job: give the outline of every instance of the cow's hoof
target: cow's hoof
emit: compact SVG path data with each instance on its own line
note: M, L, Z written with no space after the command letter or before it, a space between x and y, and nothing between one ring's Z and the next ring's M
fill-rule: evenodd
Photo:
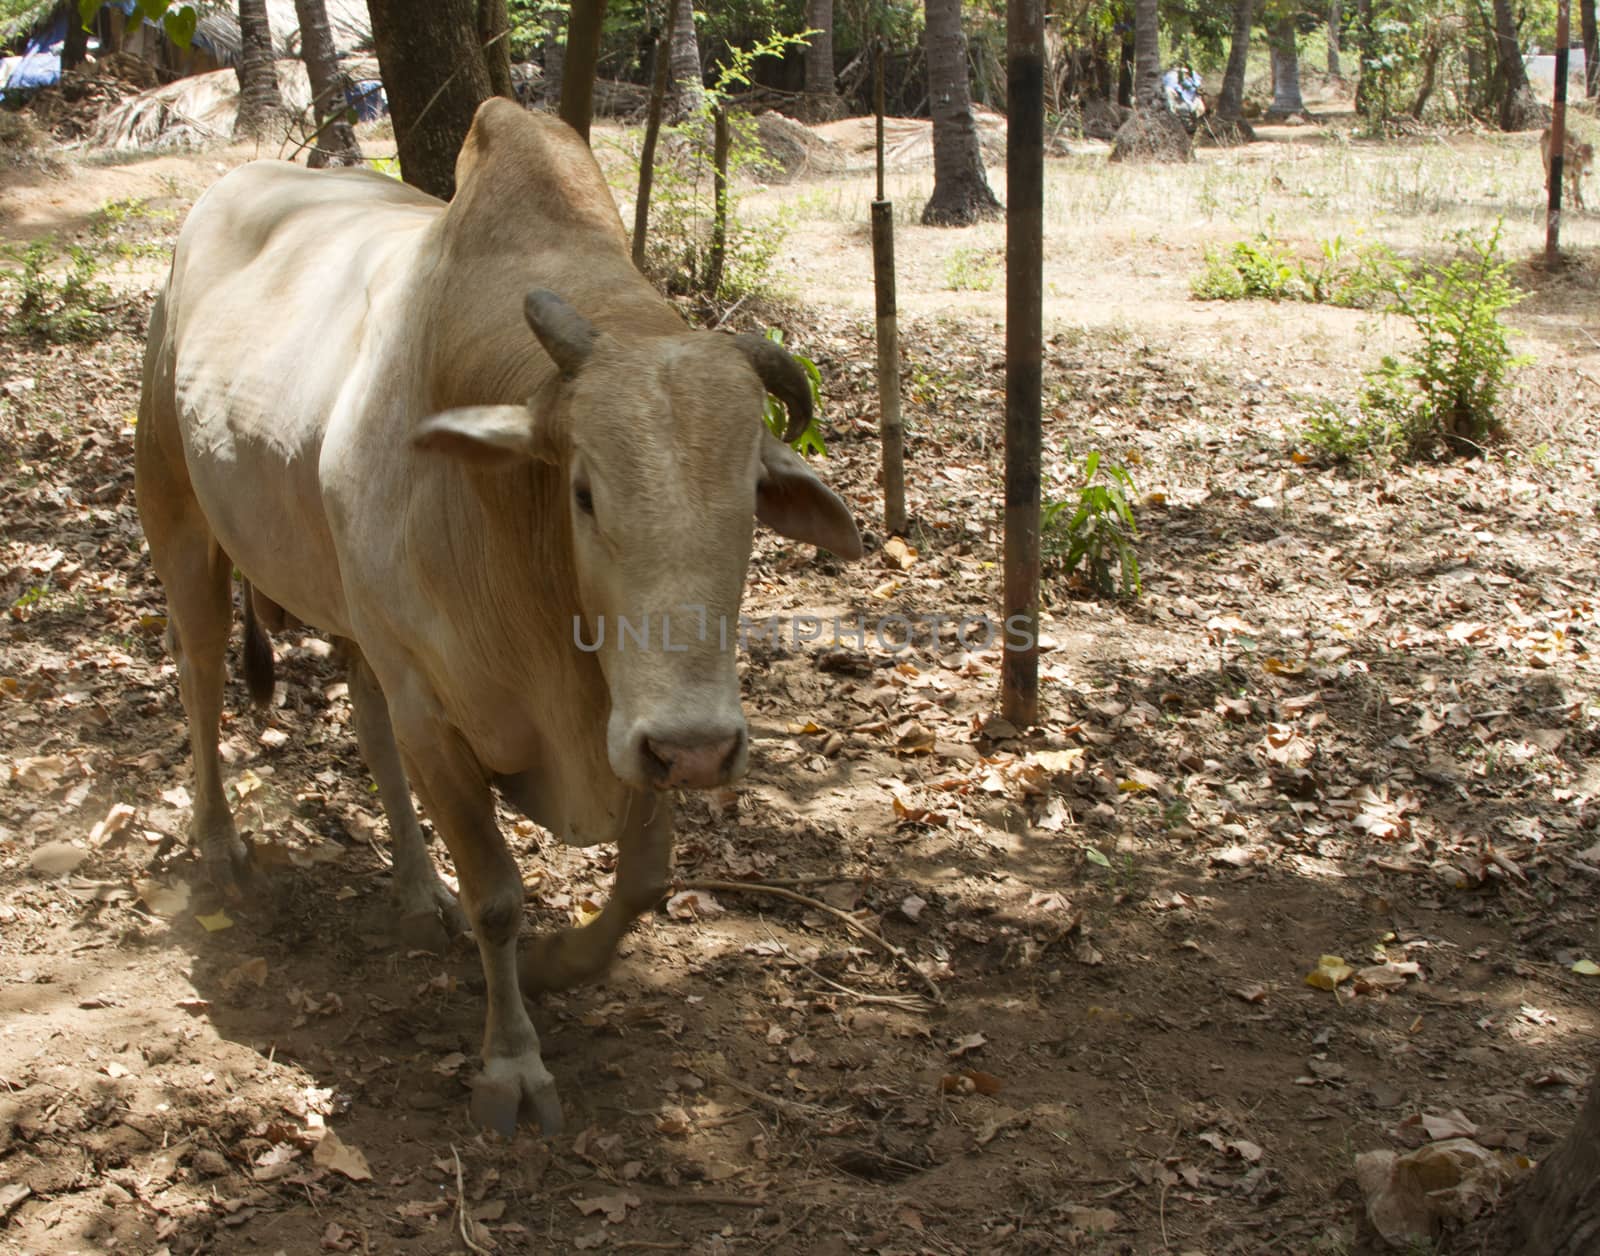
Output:
M562 1132L563 1122L560 1101L553 1080L536 1053L516 1058L499 1058L486 1061L484 1070L472 1083L471 1115L473 1122L481 1128L491 1129L509 1138L514 1134L520 1119L525 1115L536 1118L543 1136L552 1137Z
M215 888L228 899L237 900L243 897L245 885L251 880L253 869L249 848L236 834L231 832L203 838L201 842L202 861Z
M425 876L406 879L397 875L394 903L397 914L396 935L408 947L444 954L453 939L467 934L470 930L469 922L458 901L430 866Z

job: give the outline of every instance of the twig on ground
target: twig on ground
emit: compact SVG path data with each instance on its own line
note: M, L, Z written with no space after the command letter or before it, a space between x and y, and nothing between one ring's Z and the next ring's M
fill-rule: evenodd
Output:
M889 954L927 987L935 1004L942 1007L945 1001L938 987L929 977L913 964L905 952L847 913L813 897L766 882L744 882L713 880L696 880L676 883L677 890L696 890L765 894L796 902L832 916L860 935L870 940Z
M746 1096L756 1102L767 1106L784 1115L814 1118L832 1115L828 1110L819 1106L768 1095L724 1074L717 1074L716 1080Z
M874 994L860 991L831 979L800 959L779 939L768 929L768 936L779 947L786 958L838 992L863 1003L894 1006L909 1011L930 1011L927 1003L918 996L897 994L891 995Z
M470 1251L487 1255L488 1249L473 1241L468 1231L468 1217L466 1212L463 1173L458 1152L452 1142L451 1147L458 1190L457 1197L457 1212L460 1234L464 1243Z

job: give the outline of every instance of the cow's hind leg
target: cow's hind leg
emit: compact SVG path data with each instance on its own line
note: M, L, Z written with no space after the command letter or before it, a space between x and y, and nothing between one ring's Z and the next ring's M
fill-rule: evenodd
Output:
M484 1072L474 1081L471 1111L475 1122L510 1136L522 1115L533 1114L547 1136L561 1131L561 1110L553 1079L540 1057L539 1040L518 988L517 942L524 910L521 874L496 825L493 794L481 768L454 731L435 728L436 735L425 739L403 726L399 734L416 787L455 863L465 909L478 945L487 987L487 1012L483 1050Z
M587 924L534 938L524 949L520 963L521 985L526 994L565 988L599 976L609 966L621 936L636 917L658 905L664 891L670 862L673 808L667 795L636 793L630 796L630 806L651 808L649 814L620 839L613 892L599 914Z
M140 507L154 565L166 592L168 605L168 644L178 671L180 694L188 721L195 790L191 835L213 880L223 892L234 896L249 873L248 851L237 835L224 792L218 738L226 680L226 655L233 619L230 558L222 551L193 498L150 506L141 492Z
M374 673L355 643L346 641L354 720L360 751L375 781L390 828L394 862L393 890L398 916L396 932L404 942L442 954L451 937L467 933L467 918L434 866L412 802L410 788L392 728L387 701Z

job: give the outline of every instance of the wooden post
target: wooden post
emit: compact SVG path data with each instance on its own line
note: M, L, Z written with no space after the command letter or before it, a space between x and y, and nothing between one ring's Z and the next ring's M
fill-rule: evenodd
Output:
M727 109L723 103L714 108L714 200L713 221L706 277L706 294L714 300L721 284L725 260L727 216L727 173L730 143Z
M905 493L904 460L904 434L899 383L899 360L893 232L893 205L885 196L884 145L884 45L880 37L874 46L875 82L877 196L870 209L876 306L876 337L885 530L890 535L905 536L908 526Z
M1545 256L1547 266L1554 268L1561 264L1559 242L1562 183L1564 171L1565 123L1570 34L1570 0L1559 0L1558 4L1553 105L1551 125L1549 129L1549 185L1547 191L1547 226Z
M1008 13L1007 265L1004 562L1002 693L1002 715L1020 729L1038 721L1038 613L1040 570L1041 473L1043 142L1043 0L1009 0Z
M652 52L653 74L645 131L640 159L632 245L632 259L636 267L642 271L644 267L650 200L653 187L653 168L669 75L671 41L677 6L668 0L666 30L657 36Z

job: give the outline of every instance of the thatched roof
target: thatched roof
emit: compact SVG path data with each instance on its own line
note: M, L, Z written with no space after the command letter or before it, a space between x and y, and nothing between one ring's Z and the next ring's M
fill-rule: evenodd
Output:
M179 147L199 147L231 141L238 108L238 78L230 68L181 79L130 97L102 116L88 138L91 147L127 150L145 150ZM290 58L275 61L280 92L289 111L302 114L309 111L312 98L304 63Z

